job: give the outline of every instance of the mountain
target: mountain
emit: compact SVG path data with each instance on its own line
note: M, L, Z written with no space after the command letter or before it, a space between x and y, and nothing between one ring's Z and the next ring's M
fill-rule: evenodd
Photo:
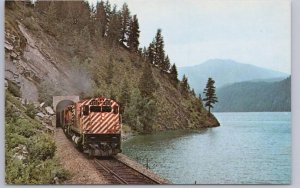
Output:
M195 89L196 93L202 93L207 81L208 77L212 77L215 81L215 87L219 88L225 85L234 83L239 82L254 80L263 79L271 79L276 78L283 79L289 76L288 74L259 67L252 65L239 63L235 61L231 60L216 59L212 59L198 65L185 67L178 67L179 77L180 80L182 78L183 74L187 75L191 87Z
M270 111L291 111L291 76L281 81L275 82L264 82L260 81L256 82L245 82L235 83L231 85L222 87L216 91L218 98L219 102L215 106L213 111L217 112L237 112Z

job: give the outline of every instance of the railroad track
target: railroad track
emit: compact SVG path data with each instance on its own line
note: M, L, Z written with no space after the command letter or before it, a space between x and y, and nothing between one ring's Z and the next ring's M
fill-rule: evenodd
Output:
M111 183L109 184L160 184L158 181L154 180L139 172L122 162L114 158L111 158L107 159L94 159L94 162L98 171Z

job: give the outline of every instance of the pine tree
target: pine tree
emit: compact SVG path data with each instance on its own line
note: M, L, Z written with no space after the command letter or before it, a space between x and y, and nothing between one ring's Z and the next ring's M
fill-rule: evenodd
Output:
M218 102L215 92L215 87L214 85L215 81L211 78L209 78L207 82L206 88L205 88L203 93L205 94L205 98L202 100L207 102L205 102L205 107L208 107L209 113L209 117L210 115L210 108L213 108L213 103L214 105L217 101Z
M191 94L196 97L196 94L194 88L191 90Z
M178 75L177 68L175 64L175 63L171 66L170 71L170 73L171 79L177 82L178 82Z
M157 115L157 110L155 101L153 99L143 98L139 90L135 88L135 89L132 90L129 103L125 109L123 121L128 124L131 128L138 131L139 132L147 133L151 133L153 129L153 127L152 127Z
M155 41L153 40L149 45L147 52L148 60L150 63L150 64L154 64L155 62L155 55L156 57L155 48Z
M167 55L164 60L162 64L162 70L166 72L169 72L171 64L170 65L170 61L168 55Z
M113 44L111 45L115 46L119 45L119 43L121 39L122 35L121 30L122 25L121 22L122 22L121 18L121 14L120 12L116 10L116 4L113 8L113 10L111 12L111 18L108 29L107 34L107 36L109 40L110 44Z
M112 14L111 5L109 1L107 0L104 5L105 12L106 16L106 21L105 30L103 35L105 38L108 34L108 32L111 20Z
M158 29L155 37L155 49L154 64L161 68L163 71L163 66L165 58L164 43L163 37L161 33L161 29Z
M148 52L145 46L142 51L142 57L144 61L146 61L148 57Z
M142 132L142 127L140 124L139 120L142 113L143 105L144 107L144 102L139 90L136 88L134 88L131 92L129 104L126 106L123 117L123 121L135 130Z
M123 83L123 84L121 92L121 96L119 98L120 109L120 113L123 114L124 112L124 110L128 105L130 101L130 94L127 80L126 79Z
M199 92L198 98L201 102L202 101L202 97L200 93Z
M151 98L153 93L154 93L156 89L156 85L152 72L152 70L149 64L146 64L143 70L143 73L140 79L139 84L138 86L142 96L144 97Z
M131 18L129 9L127 4L125 2L122 7L121 14L121 38L120 42L126 46L126 45L128 46L127 42L128 42L129 35L130 31L130 22Z
M96 9L95 19L96 25L96 30L99 35L103 37L104 35L105 37L106 28L108 20L104 4L105 3L101 0L100 2L97 2Z
M128 41L128 45L131 51L134 52L138 52L139 42L140 31L139 30L139 25L138 20L136 15L134 15L133 18L130 23L130 31Z
M153 130L153 126L155 119L157 115L157 107L155 101L152 99L144 99L144 103L142 111L142 115L140 119L140 121L143 126L143 132L146 133L151 133Z
M183 75L182 82L181 80L180 86L181 92L182 94L186 94L190 91L190 87L188 81L188 77L187 79L186 75Z

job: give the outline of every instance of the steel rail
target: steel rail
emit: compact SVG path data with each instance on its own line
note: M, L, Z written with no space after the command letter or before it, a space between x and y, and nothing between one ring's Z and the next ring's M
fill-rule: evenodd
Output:
M143 184L141 183L150 184L161 184L161 183L146 175L138 171L127 164L115 158L111 158L113 159L105 160L104 164L102 161L98 159L94 159L95 163L103 169L108 173L112 175L112 177L116 180L121 184ZM121 168L116 172L114 171L108 166L111 165L111 167L116 166L114 167ZM126 169L130 169L131 173L126 172ZM123 166L123 168L117 165L120 164ZM105 162L110 164L105 164ZM123 171L123 176L122 174Z
M124 184L128 184L128 182L122 178L110 169L104 165L100 162L98 161L100 160L94 160L96 164L100 166L108 173L112 174L113 176L119 183Z

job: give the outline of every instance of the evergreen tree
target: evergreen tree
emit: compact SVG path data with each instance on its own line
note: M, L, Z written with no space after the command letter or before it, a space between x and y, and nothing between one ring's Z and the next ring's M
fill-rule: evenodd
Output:
M180 86L181 92L182 94L186 94L190 91L190 87L188 81L188 77L187 79L186 75L183 75L182 82L181 80Z
M144 103L142 111L142 115L140 121L142 123L143 127L143 132L146 133L151 133L153 130L153 126L155 118L156 120L157 113L157 109L155 101L152 99L144 99Z
M145 97L151 98L153 93L156 89L156 85L152 72L152 70L149 64L146 64L143 70L143 73L140 79L139 84L138 86L142 96Z
M104 5L106 17L106 24L104 34L103 36L106 37L108 34L108 32L110 24L112 18L112 14L111 5L109 1L107 0Z
M149 45L147 52L148 59L151 64L154 64L156 54L155 51L155 41L153 40Z
M218 102L215 92L215 87L214 85L215 81L211 78L209 78L207 82L206 88L205 88L203 93L205 94L205 98L202 100L207 102L205 102L205 107L208 107L209 113L209 117L210 115L210 108L213 108L213 103L214 105L217 101Z
M167 55L164 60L162 66L162 70L166 72L168 72L170 69L170 65L171 67L170 61L168 55Z
M122 7L121 14L121 44L123 44L128 46L127 42L128 42L129 35L130 31L130 22L131 18L129 9L127 4L125 2Z
M157 114L157 110L155 102L153 99L143 98L141 95L140 91L137 89L133 89L131 93L129 105L125 108L124 117L124 119L123 119L125 123L129 124L132 129L145 133L151 133L153 129L152 127Z
M200 92L198 98L201 102L202 100L202 98Z
M144 61L146 61L148 57L148 52L145 46L142 51L142 57Z
M143 48L138 48L138 52L137 52L140 58L141 57L143 56Z
M109 40L110 44L112 44L114 46L118 45L122 36L121 30L122 24L121 26L122 19L121 21L121 16L120 12L116 10L116 6L115 4L111 13L111 18L108 29L107 34L107 36Z
M130 24L130 32L128 40L128 45L131 51L134 52L138 52L139 42L140 31L139 30L139 25L138 20L136 15L134 15L132 20Z
M100 2L97 2L96 9L95 19L96 25L96 30L99 35L103 37L104 35L105 37L106 28L108 20L104 4L105 3L101 0Z
M142 128L141 124L139 120L142 113L142 109L144 105L144 102L139 90L136 88L134 88L131 92L130 100L129 104L125 107L123 122L127 124L135 130L142 132Z
M124 110L128 105L130 101L130 94L127 80L126 79L123 83L123 84L121 92L121 96L119 98L120 109L120 113L123 114L124 112Z
M191 90L191 94L196 97L196 94L194 88Z
M107 21L109 22L109 18L111 14L111 5L109 1L107 0L105 3L104 8L105 6L105 10L106 16L108 19Z
M163 37L161 33L161 29L158 29L155 37L155 49L154 64L161 68L163 71L163 66L165 58L164 43Z
M175 63L171 66L170 71L171 79L177 82L178 82L178 75L177 68L175 64Z

